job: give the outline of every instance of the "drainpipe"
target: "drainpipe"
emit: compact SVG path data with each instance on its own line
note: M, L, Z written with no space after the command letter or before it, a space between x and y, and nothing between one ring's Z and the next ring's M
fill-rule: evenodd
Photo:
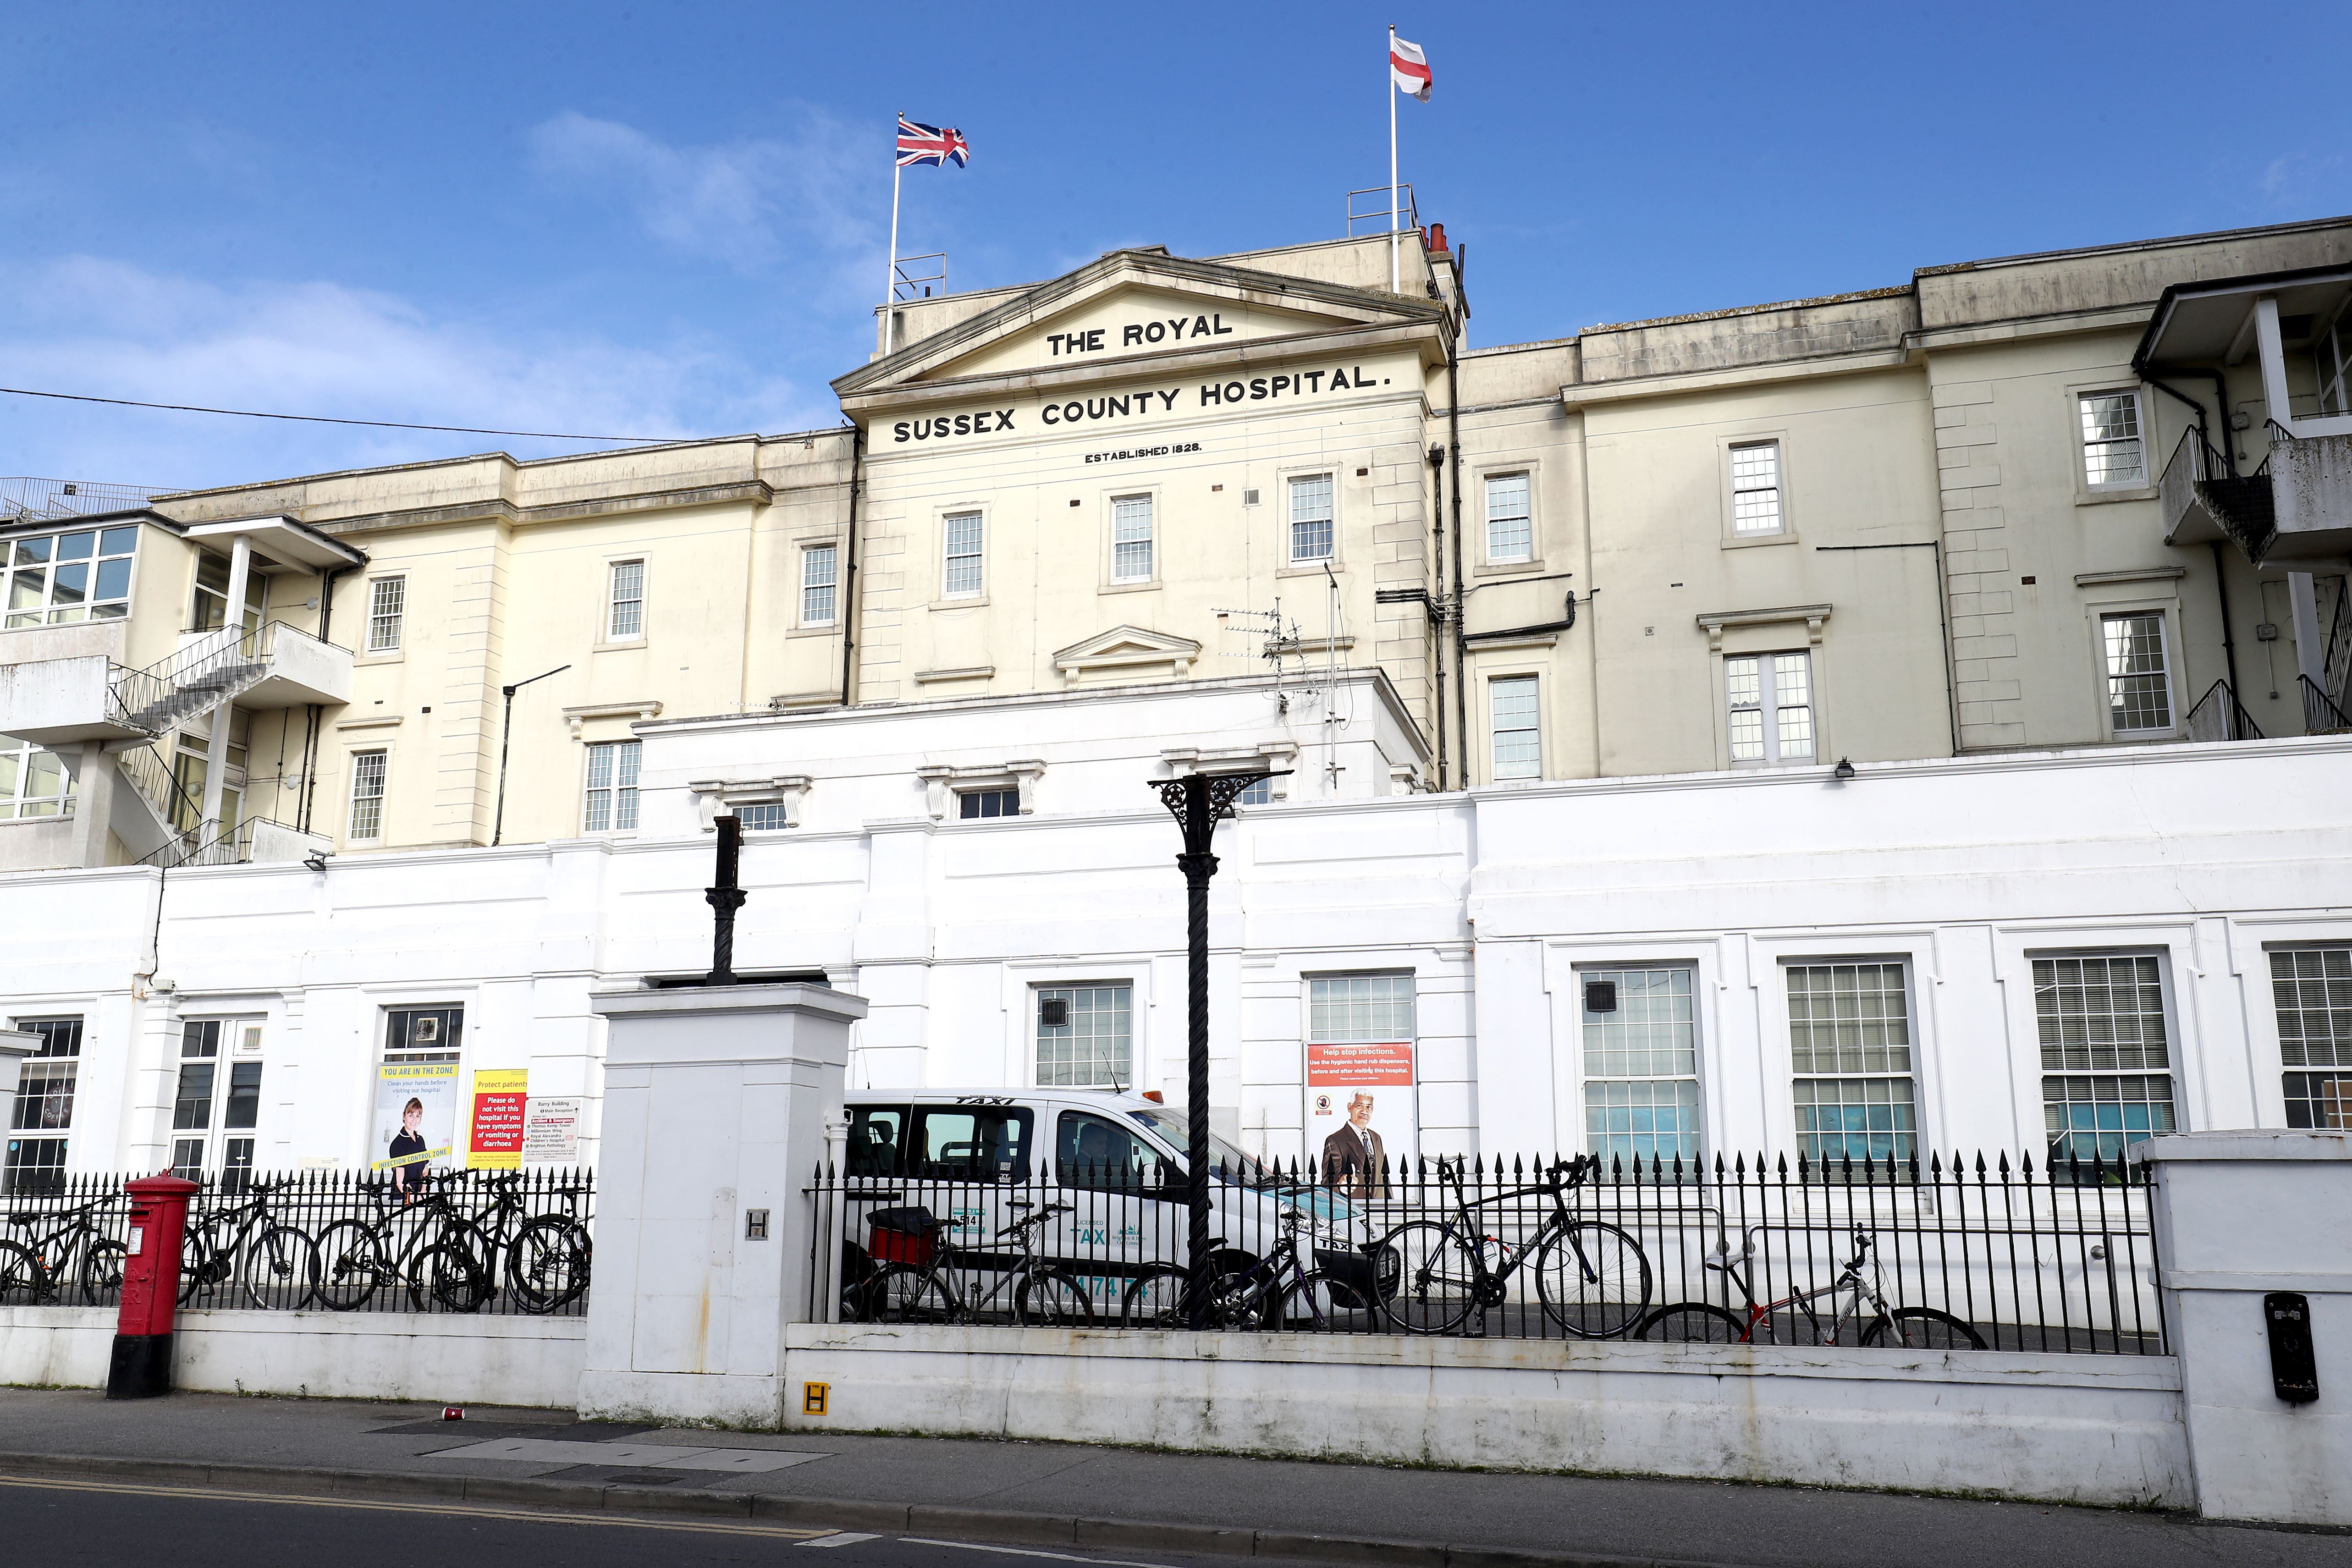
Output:
M1433 446L1427 455L1433 470L1432 486L1435 506L1434 553L1433 558L1436 590L1434 605L1423 602L1425 626L1433 612L1439 614L1438 630L1432 651L1435 679L1436 788L1443 792L1449 778L1446 726L1446 681L1442 611L1444 602L1446 532L1443 465L1445 448Z
M1462 537L1464 532L1461 491L1458 366L1456 345L1449 335L1447 349L1449 395L1449 434L1448 455L1451 466L1452 512L1454 521L1452 544L1452 571L1454 587L1454 601L1451 608L1454 646L1457 765L1462 788L1470 786L1470 758L1472 750L1467 726L1467 645L1464 632L1465 610Z
M842 706L854 706L854 656L858 497L862 484L862 425L853 421L851 428L853 449L839 612L843 632L842 675Z
M2239 686L2225 572L2225 555L2221 539L2210 541L2227 674L2233 700ZM2227 428L2226 382L2221 371L2188 372L2210 377L2215 384L2217 407L2221 416L2222 455L2229 476L2236 478L2233 433ZM2189 406L2195 413L2200 442L2210 448L2210 434L2204 404L2150 375L2136 364L2135 369L2143 381Z

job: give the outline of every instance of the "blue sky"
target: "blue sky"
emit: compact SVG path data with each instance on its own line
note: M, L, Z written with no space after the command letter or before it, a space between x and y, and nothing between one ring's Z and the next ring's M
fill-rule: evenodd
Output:
M352 417L635 436L792 431L839 422L825 382L865 361L886 250L893 112L961 127L976 151L969 170L909 171L902 252L945 250L960 288L1042 278L1125 244L1206 255L1339 235L1346 191L1385 180L1382 28L1391 19L1430 54L1435 98L1401 105L1405 177L1468 256L1474 345L1568 335L1584 324L1901 283L1917 265L2352 212L2352 97L2342 89L2345 5L2281 3L2221 35L2211 5L1458 5L1383 11L1334 5L945 8L718 5L125 5L58 2L0 16L10 94L0 151L0 385ZM572 444L290 424L0 399L0 473L177 486L226 483L495 449L541 456Z

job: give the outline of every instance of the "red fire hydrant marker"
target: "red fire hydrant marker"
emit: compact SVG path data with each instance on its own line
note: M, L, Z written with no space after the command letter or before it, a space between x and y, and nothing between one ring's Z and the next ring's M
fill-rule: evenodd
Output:
M164 1174L125 1183L131 1204L128 1246L107 1390L109 1399L147 1398L169 1393L172 1384L173 1324L176 1312L184 1236L189 1201L198 1190L198 1184Z

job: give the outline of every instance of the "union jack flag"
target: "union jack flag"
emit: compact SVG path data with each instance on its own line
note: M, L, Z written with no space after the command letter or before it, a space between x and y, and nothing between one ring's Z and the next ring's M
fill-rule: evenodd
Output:
M941 165L950 160L960 168L967 165L971 152L961 131L953 128L937 128L912 121L901 114L898 123L897 164L900 167L922 165Z

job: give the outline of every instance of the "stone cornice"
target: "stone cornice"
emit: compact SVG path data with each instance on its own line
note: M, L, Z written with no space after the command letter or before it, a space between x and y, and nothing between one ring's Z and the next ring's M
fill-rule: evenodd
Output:
M324 534L337 535L449 523L491 521L525 525L635 512L744 503L763 506L772 504L775 489L757 477L730 483L523 507L503 497L489 497L445 507L395 510L328 520L310 525Z

